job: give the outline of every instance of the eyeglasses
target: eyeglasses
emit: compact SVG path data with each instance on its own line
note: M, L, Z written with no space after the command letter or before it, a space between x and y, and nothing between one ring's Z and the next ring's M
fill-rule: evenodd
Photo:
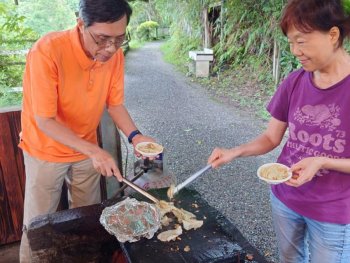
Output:
M87 27L86 29L95 43L99 48L107 48L111 46L112 45L114 45L117 50L123 43L125 39L125 36L118 37L113 41L109 39L102 39L98 41L96 39L90 31L89 31Z

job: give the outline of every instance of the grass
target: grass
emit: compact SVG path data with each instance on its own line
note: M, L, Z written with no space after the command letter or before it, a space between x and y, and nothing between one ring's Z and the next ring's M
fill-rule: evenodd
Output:
M266 106L275 90L275 86L273 82L271 74L264 69L257 66L252 67L228 67L220 72L213 74L207 78L198 78L189 75L187 66L189 62L188 59L187 54L180 54L173 52L170 42L165 42L161 47L165 61L174 65L181 72L189 76L192 81L200 84L208 90L216 99L233 105L251 113L262 119L267 120L270 116L266 110Z
M145 43L144 41L141 41L137 39L134 40L134 39L130 41L129 44L130 49L138 49L142 47Z
M187 69L188 59L182 54L178 54L177 52L173 52L173 49L170 42L168 41L161 46L161 50L164 56L164 60L167 62L172 64L176 66L178 70L179 70L184 73L185 73Z

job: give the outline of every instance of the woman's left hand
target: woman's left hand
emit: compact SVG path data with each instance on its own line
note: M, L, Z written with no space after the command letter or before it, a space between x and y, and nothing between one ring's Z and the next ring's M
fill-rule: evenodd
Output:
M323 168L324 161L324 157L309 157L304 159L303 159L297 163L293 165L292 164L291 170L293 174L293 176L290 180L285 183L290 186L298 187L312 180L313 178L319 170Z

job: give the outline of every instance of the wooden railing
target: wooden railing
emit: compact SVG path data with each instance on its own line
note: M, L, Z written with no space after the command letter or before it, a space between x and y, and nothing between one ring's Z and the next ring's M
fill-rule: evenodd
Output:
M15 107L1 110L0 113L0 216L0 244L7 244L19 240L22 233L23 209L24 192L25 180L25 176L22 151L17 147L19 140L19 133L21 129L20 120L20 109Z

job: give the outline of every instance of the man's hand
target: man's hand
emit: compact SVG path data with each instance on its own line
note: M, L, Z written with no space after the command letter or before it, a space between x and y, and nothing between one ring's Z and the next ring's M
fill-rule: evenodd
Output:
M298 187L312 180L318 171L323 168L324 161L324 157L309 157L302 160L295 164L291 167L291 171L293 172L293 176L290 180L286 182L286 184L291 186Z
M114 159L110 154L102 149L96 145L83 139L76 135L73 131L61 124L57 122L55 118L45 118L37 116L36 115L36 119L38 126L45 134L59 142L73 149L86 155L92 159L93 165L96 170L100 173L105 176L111 176L113 175L117 177L118 181L122 181L122 177Z
M96 149L93 153L89 155L93 163L94 168L100 173L105 176L109 177L114 175L120 183L122 181L122 177L120 172L113 157L110 154L104 150L98 147L96 147Z

